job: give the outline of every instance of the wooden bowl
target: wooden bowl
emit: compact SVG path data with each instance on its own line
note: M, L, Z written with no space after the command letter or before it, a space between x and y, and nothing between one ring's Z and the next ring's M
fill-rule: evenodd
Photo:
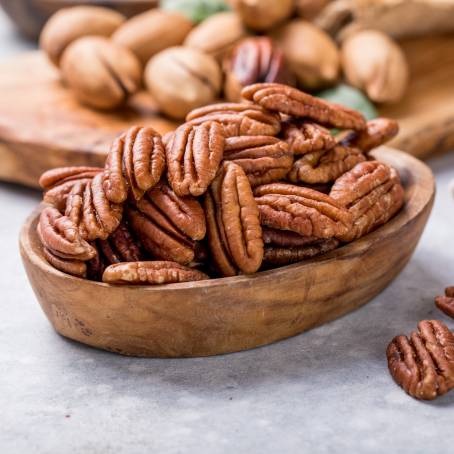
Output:
M6 12L15 23L19 30L26 36L32 39L37 39L41 30L48 18L58 10L64 7L74 6L84 4L90 4L108 7L116 10L130 17L157 6L159 0L93 0L89 1L79 0L0 0L0 4Z
M76 278L52 268L43 257L36 231L39 209L32 214L23 227L20 236L20 250L29 279L43 310L57 332L64 336L92 346L127 355L158 357L187 357L212 355L243 350L263 345L292 336L341 316L368 302L391 282L408 262L419 240L431 210L435 191L433 174L425 164L404 152L383 147L374 153L376 158L394 166L400 171L405 189L405 206L390 222L368 235L319 258L249 276L242 276L189 283L145 287L115 286Z

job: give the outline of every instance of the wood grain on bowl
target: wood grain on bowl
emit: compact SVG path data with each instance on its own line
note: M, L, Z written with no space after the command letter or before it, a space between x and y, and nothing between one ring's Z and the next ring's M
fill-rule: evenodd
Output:
M20 236L21 255L31 284L46 315L57 332L64 336L92 346L127 355L159 357L185 357L213 355L247 349L267 344L299 333L337 318L367 303L396 277L411 257L421 235L431 210L434 196L434 180L431 171L425 164L405 153L389 148L383 147L373 152L374 157L396 167L400 171L405 189L405 206L390 222L363 238L316 259L252 275L154 287L115 286L79 279L62 273L51 267L45 260L35 231L39 209L26 221Z
M81 0L0 0L0 4L14 22L20 31L26 36L32 39L37 39L42 28L49 17L61 8L90 3L95 5L108 7L116 10L129 17L136 15L149 9L157 6L159 0L97 0L89 2Z

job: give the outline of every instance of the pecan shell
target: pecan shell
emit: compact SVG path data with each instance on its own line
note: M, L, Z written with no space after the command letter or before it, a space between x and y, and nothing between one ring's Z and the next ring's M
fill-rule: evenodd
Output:
M136 285L154 285L195 281L210 279L207 275L195 269L183 266L177 263L168 261L146 261L144 262L139 261L135 262L131 262L114 264L107 267L103 274L102 281L111 284Z
M303 246L286 247L272 246L266 246L263 260L266 265L278 266L282 266L298 262L324 254L334 249L339 245L339 241L333 238L325 240L319 240L311 244Z
M196 126L185 124L179 127L174 134L166 149L166 156L168 172L167 176L170 184L177 195L182 196L192 195L199 196L206 192L207 188L215 177L223 156L225 142L223 128L218 122L208 121Z
M351 131L341 142L349 146L359 148L365 153L366 153L375 148L384 144L396 136L399 131L399 127L397 121L386 118L377 118L367 122L366 129L359 131Z
M441 321L433 320L425 320L418 323L418 332L413 332L409 338L403 335L395 337L387 347L387 357L389 370L394 380L409 394L417 399L432 400L454 388L454 335Z
M272 41L269 37L263 36L258 37L252 37L242 40L231 52L224 60L224 71L226 75L225 90L226 98L232 101L237 101L241 99L241 92L242 88L248 85L260 82L277 82L291 85L295 83L295 79L291 75L286 65L283 52L278 48L274 46Z
M247 175L252 186L268 183L282 179L287 175L293 163L293 155L289 150L288 144L272 136L239 136L237 137L231 137L226 139L224 153L224 160L228 161L232 161L241 166Z
M445 296L437 296L435 299L435 303L438 309L439 309L444 313L450 317L454 319L454 287L447 287L445 290Z
M330 192L331 197L347 209L352 216L353 224L348 241L359 238L385 223L401 208L404 202L404 192L397 171L383 163L376 161L367 161L359 164L336 180Z
M267 111L258 105L234 103L221 103L217 104L209 105L194 110L187 115L186 120L190 125L197 125L209 121L215 121L221 124L224 129L225 137L239 136L244 135L269 135L274 136L278 134L281 128L279 115Z
M295 88L279 84L255 84L244 88L241 95L246 99L252 101L266 109L273 112L277 112L299 118L308 118L324 126L343 129L363 130L366 126L366 121L361 113L310 95Z
M132 229L137 235L146 250L151 253L154 258L173 261L183 264L187 264L193 261L195 256L196 241L203 239L206 232L206 225L204 213L200 203L194 198L189 196L180 197L175 194L170 187L163 183L147 192L146 196L134 205L127 208L128 218Z
M261 266L263 255L263 243L258 210L247 176L240 166L232 162L226 161L221 168L219 173L205 196L204 204L207 221L208 242L212 258L217 269L223 276L232 276L237 274L237 269L247 274L256 272Z
M282 137L288 144L293 154L297 156L316 151L327 150L334 148L336 144L336 140L327 129L315 123L306 121L300 122L288 121L282 124Z
M332 182L359 163L366 160L364 154L357 148L352 148L341 145L338 145L330 150L322 150L308 153L294 163L288 175L290 181L295 183L299 182L309 184L320 184Z
M115 140L107 157L104 170L103 187L107 199L113 203L119 204L126 201L129 189L135 199L139 200L145 192L159 182L165 167L165 152L161 137L153 128L135 126Z
M300 235L322 239L336 238L342 240L347 237L351 228L351 215L333 199L327 195L307 188L281 183L276 183L260 186L255 189L256 201L258 205L262 225L274 229L291 231Z

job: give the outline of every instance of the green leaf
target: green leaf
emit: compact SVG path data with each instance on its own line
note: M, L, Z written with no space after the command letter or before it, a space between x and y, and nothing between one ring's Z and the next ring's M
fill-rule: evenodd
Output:
M197 23L202 21L216 13L230 10L230 8L224 0L161 0L160 4L161 8L169 10L178 11L190 18L193 22Z
M328 89L318 93L317 96L331 102L337 103L359 111L369 120L377 117L378 113L374 105L360 90L345 84L341 84L333 88Z

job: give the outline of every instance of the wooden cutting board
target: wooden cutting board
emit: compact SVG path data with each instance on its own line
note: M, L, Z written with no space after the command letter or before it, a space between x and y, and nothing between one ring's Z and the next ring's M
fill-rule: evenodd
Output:
M102 113L81 106L61 83L58 73L38 50L4 62L0 66L0 180L16 182L30 186L36 186L40 174L49 168L68 165L103 165L105 155L114 137L133 124L149 125L162 133L172 130L177 124L160 116L151 98L144 92L134 97L126 108L114 113ZM411 74L411 83L404 100L398 106L386 106L379 110L381 114L398 119L401 125L401 134L390 144L421 158L454 148L454 36L407 40L402 43L410 64Z

